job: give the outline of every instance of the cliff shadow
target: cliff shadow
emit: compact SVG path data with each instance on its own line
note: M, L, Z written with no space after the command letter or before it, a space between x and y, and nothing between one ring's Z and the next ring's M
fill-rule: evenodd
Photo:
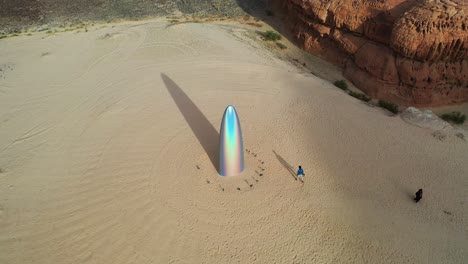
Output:
M286 18L286 12L282 11L281 1L269 0L236 0L238 5L242 8L244 12L258 20L262 21L267 24L284 37L288 39L291 43L298 44L297 40L289 29L285 22ZM262 31L257 31L258 33Z
M194 134L210 159L216 171L219 171L219 134L215 128L195 104L179 86L169 77L165 74L161 72L161 77L166 87L181 113Z
M280 45L277 44L280 53L285 60L304 71L331 82L342 78L342 74L336 65L343 66L343 54L336 55L338 50L332 40L327 38L316 38L317 42L310 42L318 48L308 49L309 52L299 52L297 51L307 49L306 44L307 36L302 32L294 32L293 27L298 26L305 29L303 25L299 24L297 18L294 14L297 14L297 10L280 0L262 0L256 1L236 0L238 4L243 10L243 11L257 20L261 21L273 30L279 33L286 40L298 49L289 49L282 52L282 40L277 41ZM268 29L265 27L256 29L258 35L263 35ZM308 30L307 33L312 32L312 30ZM335 69L330 71L325 69Z

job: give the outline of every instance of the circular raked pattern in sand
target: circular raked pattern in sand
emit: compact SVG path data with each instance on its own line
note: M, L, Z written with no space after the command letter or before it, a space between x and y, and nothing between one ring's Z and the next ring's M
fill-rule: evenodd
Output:
M268 121L272 116L256 109L274 101L280 85L267 85L274 74L283 71L249 47L235 41L227 32L208 25L182 25L166 29L165 23L137 26L127 26L96 30L83 34L71 32L8 43L4 48L14 50L7 59L18 65L5 80L5 87L17 87L5 96L16 100L10 102L12 110L3 115L9 128L2 144L2 161L10 167L3 178L11 183L5 208L6 228L3 242L5 263L34 258L37 263L109 262L120 263L168 262L177 258L189 263L193 256L201 260L215 256L212 251L207 257L205 250L224 247L228 256L235 253L229 246L235 239L246 242L244 234L236 239L236 230L259 225L279 212L286 210L288 200L277 198L287 194L291 178L282 178L273 185L269 169L268 162L262 161L261 136L255 133L258 125ZM224 107L232 103L239 109L246 145L259 154L246 153L246 170L242 175L230 178L220 178L203 145L218 143L218 131ZM177 86L174 97L163 79L164 74ZM38 58L33 60L17 55L31 49ZM190 117L195 106L201 115L200 125ZM207 129L212 132L213 138L202 139ZM36 178L22 183L19 175ZM15 208L23 208L25 213L13 214ZM33 68L36 74L24 75ZM188 101L194 105L184 109ZM177 96L181 92L185 94L184 99Z
M437 183L438 193L452 195L458 176L467 167L461 161L465 151L456 138L447 143L452 153L452 165L445 167L436 166L444 157L447 145L421 144L432 139L399 119L387 117L378 110L361 104L324 81L298 71L259 48L263 45L231 35L230 27L201 24L181 24L168 27L167 22L154 22L119 24L80 33L70 32L53 35L42 34L1 40L1 59L15 67L1 79L0 130L1 232L0 243L0 263L347 263L364 263L364 258L378 264L388 261L422 263L428 248L434 249L440 239L433 239L429 247L411 248L427 234L425 227L435 227L451 245L450 257L456 264L463 254L463 234L456 228L466 223L460 197L450 196L454 218L448 221L436 204L423 202L416 210L400 189L418 185L425 176ZM234 105L240 118L244 139L245 171L240 176L220 177L215 169L220 121L227 105ZM298 165L302 165L306 173L304 185L293 176ZM448 257L442 246L432 258L442 264ZM398 141L413 142L412 146L394 143ZM451 177L453 181L442 180L437 176ZM419 153L436 153L425 157Z

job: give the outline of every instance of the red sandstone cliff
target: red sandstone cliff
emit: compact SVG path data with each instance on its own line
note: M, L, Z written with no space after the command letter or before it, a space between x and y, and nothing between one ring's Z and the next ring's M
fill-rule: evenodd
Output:
M430 106L468 102L468 19L466 15L468 8L461 0L455 1L441 0L283 0L279 0L286 13L286 18L299 42L303 45L304 49L316 55L322 56L343 67L345 76L358 87L371 96L382 99L387 99L402 104L424 106Z

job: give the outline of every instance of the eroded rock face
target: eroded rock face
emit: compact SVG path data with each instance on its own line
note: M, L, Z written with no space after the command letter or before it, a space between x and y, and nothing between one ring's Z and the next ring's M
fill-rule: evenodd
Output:
M440 60L455 61L467 57L468 53L468 47L465 47L468 39L468 20L465 13L466 8L456 5L451 5L431 2L426 3L412 8L401 17L395 24L392 33L390 45L393 49L406 57L422 61L436 61Z
M432 106L468 102L468 16L468 6L461 1L440 0L282 0L281 4L286 13L285 18L292 28L296 37L307 51L326 58L343 67L345 76L366 93L377 98L390 100L404 105Z

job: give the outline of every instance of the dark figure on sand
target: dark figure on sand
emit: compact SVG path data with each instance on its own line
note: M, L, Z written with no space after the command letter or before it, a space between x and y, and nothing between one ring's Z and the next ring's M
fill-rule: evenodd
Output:
M424 190L420 189L416 192L415 196L416 195L415 199L414 199L416 203L420 201L418 200L421 200L422 199L423 191Z

